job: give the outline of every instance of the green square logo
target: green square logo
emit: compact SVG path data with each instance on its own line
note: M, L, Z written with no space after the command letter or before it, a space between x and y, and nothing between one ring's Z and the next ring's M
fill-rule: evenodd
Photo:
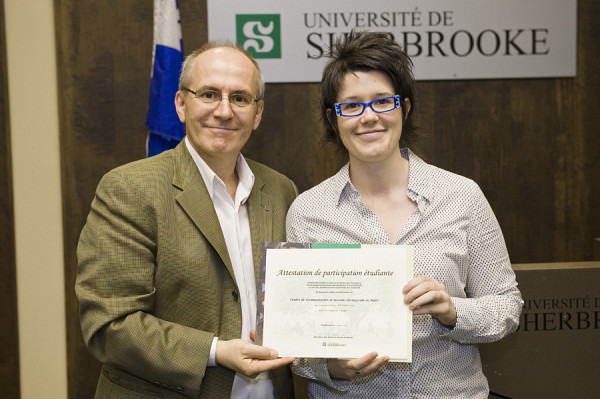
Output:
M281 39L280 14L236 14L236 36L237 44L241 46L249 52L254 58L281 58Z

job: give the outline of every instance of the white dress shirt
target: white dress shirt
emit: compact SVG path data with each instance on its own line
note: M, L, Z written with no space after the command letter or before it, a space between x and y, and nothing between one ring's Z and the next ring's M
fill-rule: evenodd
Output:
M239 155L236 166L239 181L234 200L227 193L225 184L212 170L193 148L186 136L185 140L187 148L199 169L216 211L233 268L236 282L238 287L240 303L242 311L242 326L241 339L250 341L250 330L256 328L256 287L250 230L247 207L246 203L254 183L254 176L242 155ZM268 373L263 371L256 379L251 379L236 372L231 395L231 399L265 399L274 398L273 386ZM216 366L215 355L216 342L219 337L215 337L211 349L208 366Z

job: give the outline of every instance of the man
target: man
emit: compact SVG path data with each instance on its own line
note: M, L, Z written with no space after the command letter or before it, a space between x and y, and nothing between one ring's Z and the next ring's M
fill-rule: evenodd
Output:
M175 104L180 120L186 124L186 137L176 148L156 156L122 166L106 174L100 183L78 246L78 272L76 291L80 304L80 317L84 340L91 353L104 364L96 392L96 398L192 397L197 398L291 398L294 394L288 365L293 358L277 358L276 351L252 344L256 310L256 279L262 241L285 241L284 221L288 207L297 195L297 188L291 180L263 165L245 159L239 152L262 120L264 84L257 62L242 49L228 43L210 43L188 56L183 66Z

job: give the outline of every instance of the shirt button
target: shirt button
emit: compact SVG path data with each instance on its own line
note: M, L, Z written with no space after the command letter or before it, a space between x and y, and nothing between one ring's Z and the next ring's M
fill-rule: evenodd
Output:
M238 293L236 291L232 291L232 293L231 293L234 300L234 301L238 301L238 297L239 297Z

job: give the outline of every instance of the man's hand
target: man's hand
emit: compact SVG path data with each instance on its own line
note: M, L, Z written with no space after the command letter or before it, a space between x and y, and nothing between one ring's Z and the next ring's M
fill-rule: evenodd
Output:
M414 278L403 287L404 301L409 307L415 315L425 314L429 314L436 318L443 324L450 327L455 327L457 318L456 310L452 302L445 286L433 278L425 276L419 276Z
M387 356L378 357L377 352L372 352L360 358L348 360L334 359L328 359L327 362L330 376L335 379L350 379L359 378L377 371L381 367L391 359Z
M227 341L218 340L216 344L215 359L218 364L245 375L253 379L262 372L286 365L294 361L294 358L290 357L278 358L278 354L275 350L265 347L256 345L247 341L240 339L235 339Z

